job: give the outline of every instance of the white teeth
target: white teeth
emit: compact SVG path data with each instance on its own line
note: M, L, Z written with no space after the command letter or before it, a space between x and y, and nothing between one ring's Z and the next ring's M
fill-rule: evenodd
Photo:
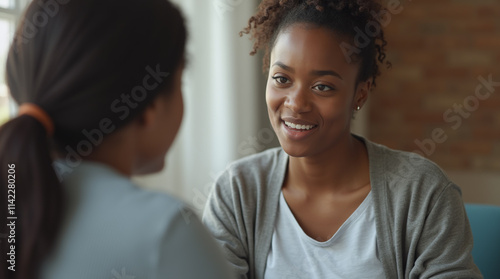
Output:
M294 129L305 130L309 130L313 128L315 126L313 125L304 125L296 124L289 122L285 121L285 125Z

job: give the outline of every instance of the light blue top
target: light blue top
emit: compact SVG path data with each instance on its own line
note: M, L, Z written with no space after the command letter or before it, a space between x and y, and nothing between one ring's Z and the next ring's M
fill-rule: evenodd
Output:
M229 278L225 264L219 253L218 248L196 216L185 204L166 194L151 192L139 188L128 179L105 165L97 163L84 162L63 180L66 199L65 215L59 240L51 257L43 264L42 278L51 279L100 279L167 278L171 279L208 278L218 279Z

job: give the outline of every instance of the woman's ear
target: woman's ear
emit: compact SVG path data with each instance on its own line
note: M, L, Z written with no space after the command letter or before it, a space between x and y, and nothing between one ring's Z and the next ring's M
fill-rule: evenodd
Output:
M152 125L153 125L156 120L156 114L157 114L156 110L158 109L158 105L157 103L159 98L155 98L138 117L134 120L139 127L142 128L147 128Z
M366 80L368 81L360 82L358 85L356 91L354 102L355 109L357 110L357 107L361 108L366 103L368 96L371 91L372 84L372 80Z

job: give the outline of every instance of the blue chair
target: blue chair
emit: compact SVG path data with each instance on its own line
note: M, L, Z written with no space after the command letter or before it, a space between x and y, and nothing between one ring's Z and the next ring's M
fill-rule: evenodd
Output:
M500 279L500 207L498 206L474 204L465 204L465 208L469 219L473 235L474 245L472 255L476 264L482 273L485 279Z

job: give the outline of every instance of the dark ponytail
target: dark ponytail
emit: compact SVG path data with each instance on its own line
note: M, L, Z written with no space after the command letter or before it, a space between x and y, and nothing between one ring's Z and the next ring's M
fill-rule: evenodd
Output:
M182 15L170 2L163 0L38 0L30 4L17 31L7 59L7 82L12 96L18 104L33 103L43 109L53 121L55 129L53 136L49 137L43 125L31 116L23 115L15 118L0 127L1 199L1 210L0 239L1 243L0 278L38 278L41 266L56 244L65 212L64 193L64 174L55 174L54 153L66 164L63 169L67 173L100 142L95 137L89 140L89 134L105 137L133 120L160 94L168 94L175 72L183 62L186 39L186 31ZM15 208L12 215L9 209L9 190L13 190L15 184ZM11 245L15 245L15 272L9 270ZM133 107L124 101L124 97L135 98ZM112 130L102 130L103 121L112 126ZM5 225L15 220L15 230ZM15 244L10 240L11 232L15 232ZM149 77L147 87L144 81Z
M45 129L39 122L30 116L25 115L16 118L2 126L0 130L0 150L2 150L0 161L2 171L0 175L2 183L1 195L2 205L0 219L8 224L13 222L15 226L2 226L2 233L8 237L2 239L1 245L2 257L6 257L0 264L2 274L7 275L1 278L36 278L35 271L39 269L40 260L46 258L56 239L62 217L64 202L60 183L52 167L52 161Z

